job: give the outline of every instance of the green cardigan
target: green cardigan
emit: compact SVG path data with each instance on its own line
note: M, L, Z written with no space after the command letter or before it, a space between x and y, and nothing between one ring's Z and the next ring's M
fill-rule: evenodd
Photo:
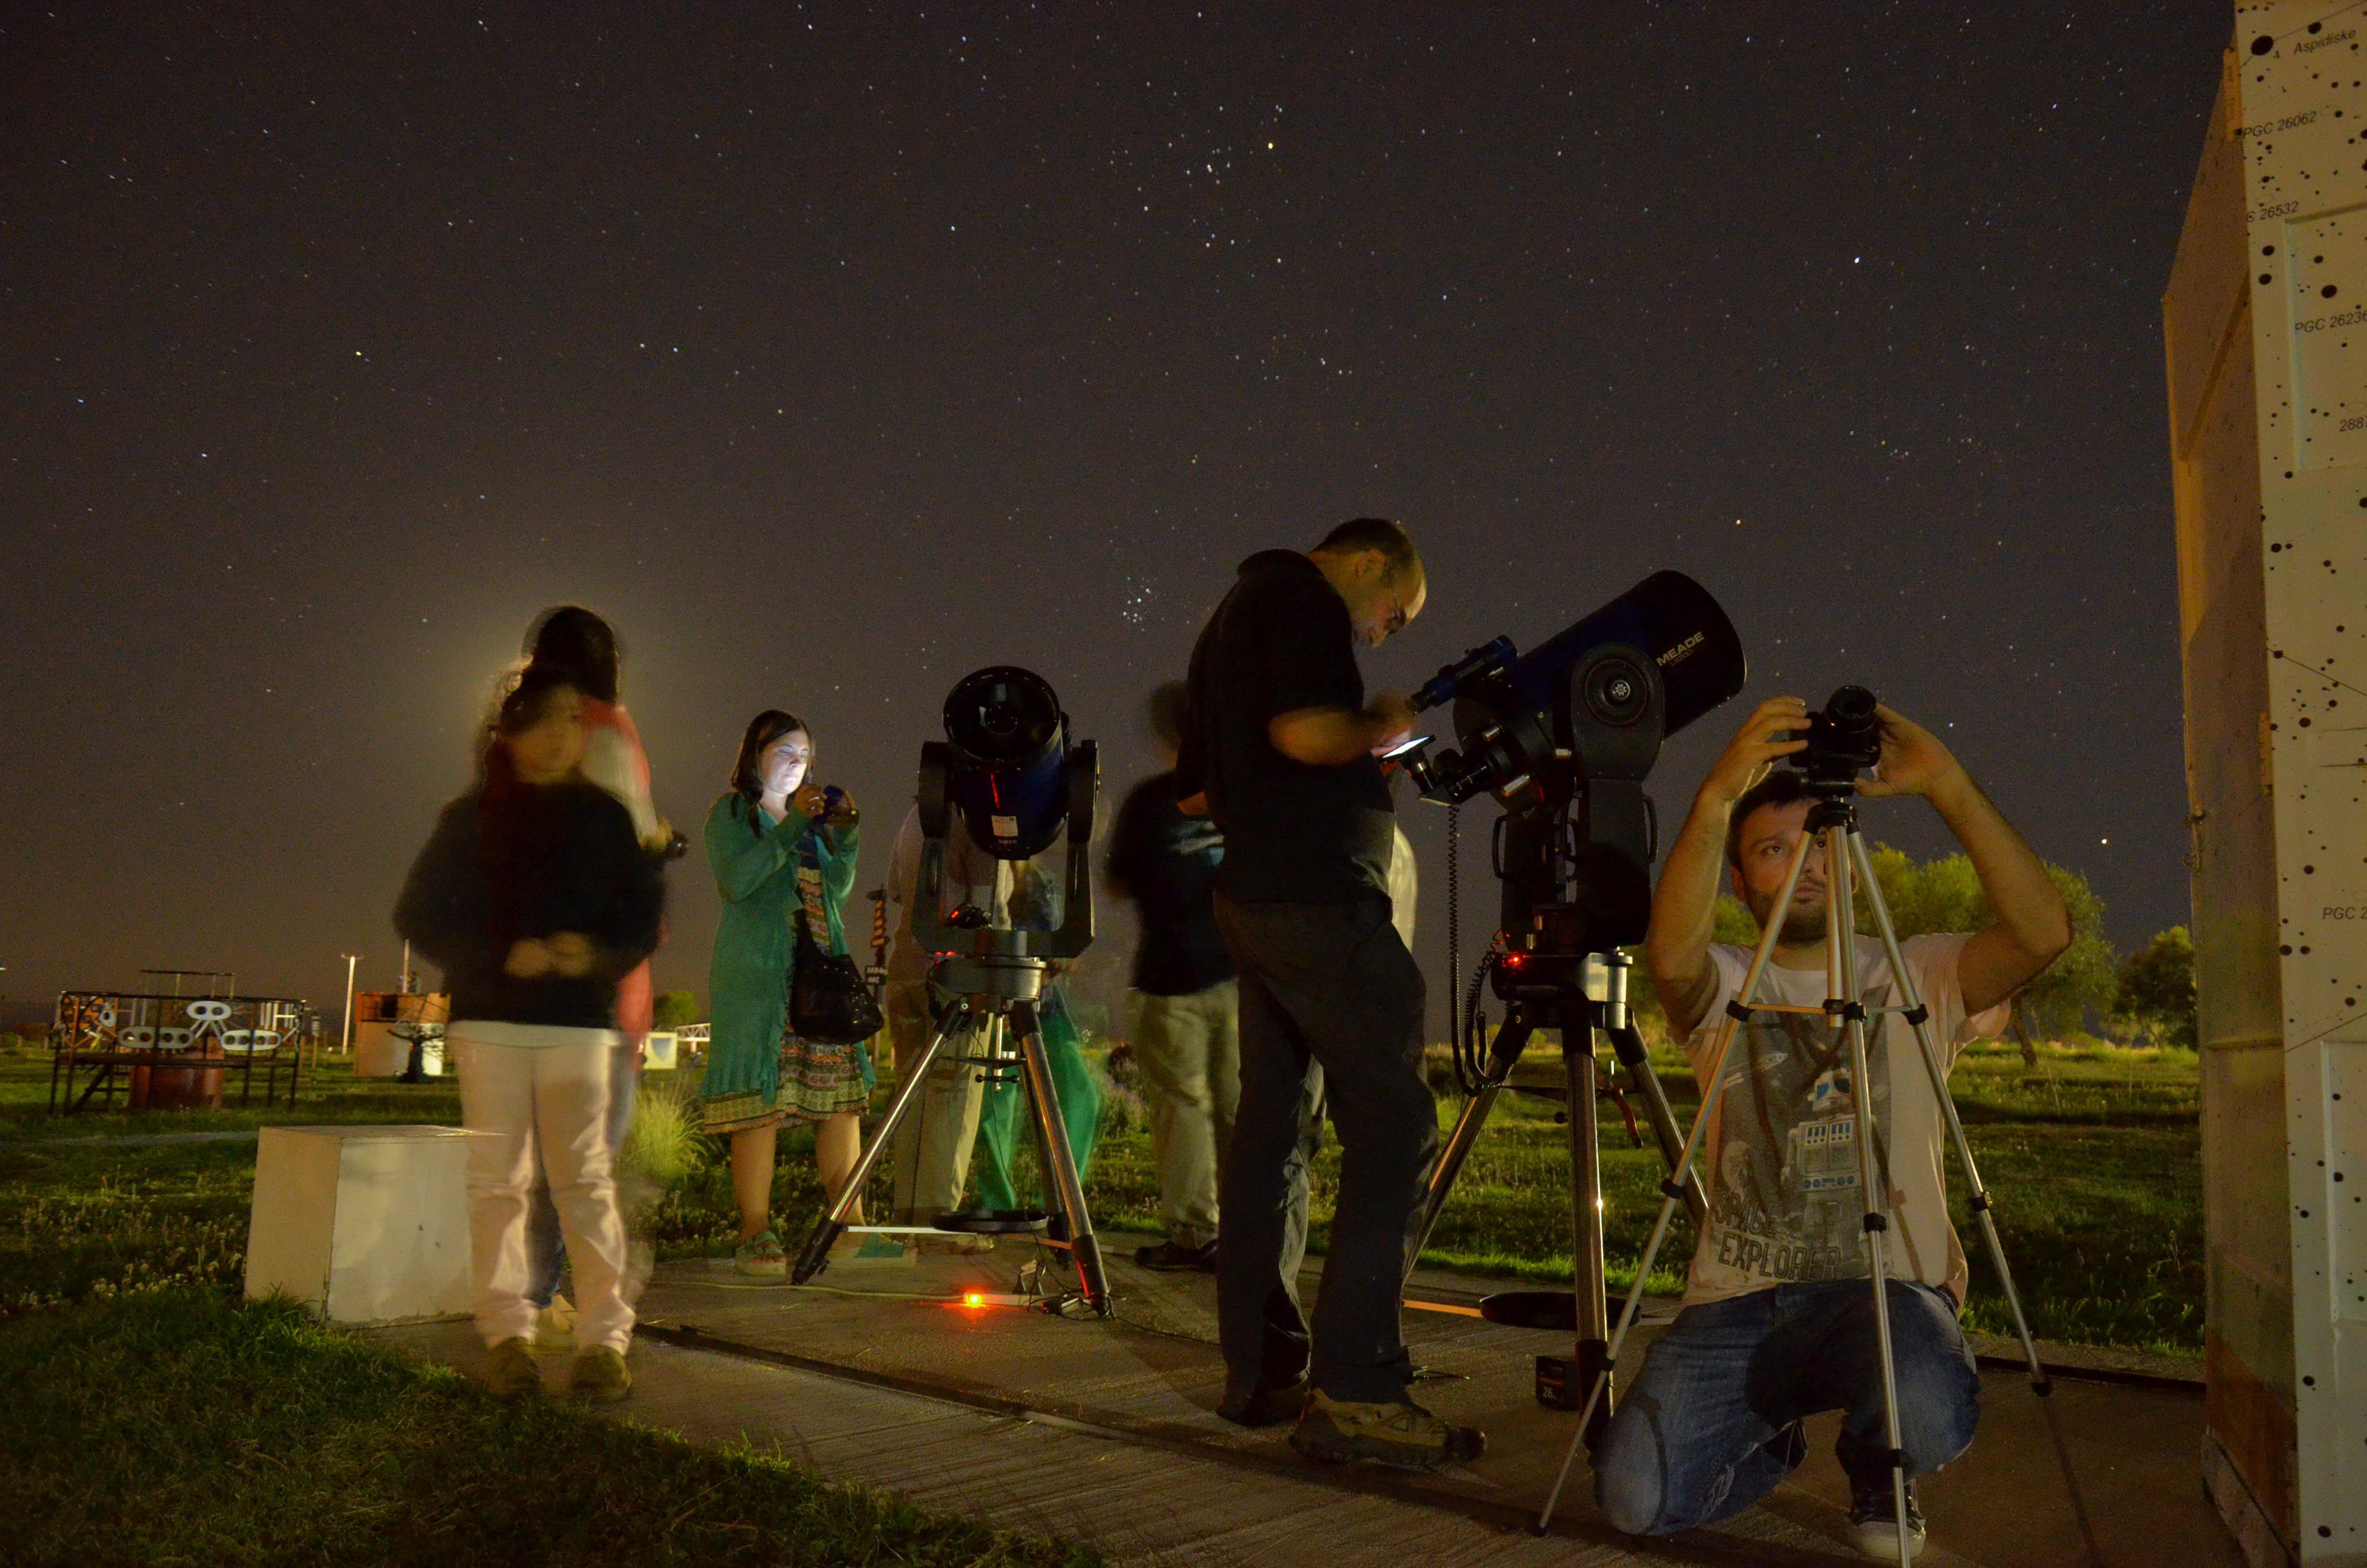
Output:
M780 821L733 791L717 800L706 819L703 843L723 902L710 967L710 1042L701 1094L711 1097L754 1089L769 1106L777 1096L779 1053L795 953L793 919L798 910L798 868L807 855L821 871L829 952L846 952L842 908L854 885L859 829L820 828L794 807ZM752 815L764 830L752 831Z

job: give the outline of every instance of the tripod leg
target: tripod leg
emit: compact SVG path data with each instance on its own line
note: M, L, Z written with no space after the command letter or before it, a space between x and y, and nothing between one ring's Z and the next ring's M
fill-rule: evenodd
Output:
M2051 1381L2045 1372L1993 1218L1990 1194L1983 1183L1929 1030L1928 1014L1906 964L1863 834L1852 829L1848 840L1900 998L1905 1006L1932 1090L1965 1177L1968 1206L1977 1218L1989 1258L2008 1303L2025 1354L2033 1393L2042 1398L2051 1393Z
M1893 1339L1886 1294L1886 1185L1875 1146L1875 1115L1866 1040L1865 1015L1858 992L1854 947L1854 870L1845 827L1834 825L1824 829L1829 890L1828 903L1828 1010L1839 1012L1849 1053L1853 1121L1861 1188L1863 1229L1873 1292L1888 1459L1891 1471L1900 1563L1912 1564L1912 1547L1906 1490L1908 1458L1902 1445Z
M1613 1394L1603 1247L1600 1140L1591 1024L1571 1019L1561 1029L1567 1085L1573 1221L1573 1282L1576 1327L1573 1387L1600 1387L1592 1412L1581 1428L1591 1447L1597 1445L1610 1416Z
M1484 1125L1501 1090L1501 1082L1517 1063L1534 1032L1525 1011L1517 1003L1500 1027L1491 1044L1482 1090L1466 1104L1448 1141L1433 1167L1422 1221L1406 1257L1406 1275L1410 1277L1436 1224L1459 1174Z
M868 1178L891 1145L896 1128L922 1095L934 1060L969 1016L968 1000L956 997L940 1014L934 1032L908 1072L869 1143L864 1147L839 1196L815 1225L798 1257L791 1275L793 1283L803 1284L826 1267L830 1247L845 1229L845 1219L861 1196Z
M1660 1081L1652 1066L1641 1035L1631 1024L1608 1032L1616 1056L1627 1071L1631 1087L1644 1101L1648 1121L1669 1172L1684 1188L1684 1204L1698 1234L1706 1222L1706 1203L1697 1178L1689 1170L1679 1176L1679 1156L1684 1142Z
M1019 1001L1012 1009L1012 1022L1023 1057L1027 1090L1042 1126L1050 1158L1044 1176L1048 1193L1067 1220L1069 1244L1085 1296L1097 1316L1109 1317L1114 1310L1086 1202L1053 1080L1035 1005Z
M1782 930L1781 917L1768 920L1736 998L1720 1019L1711 1073L1702 1086L1702 1099L1698 1112L1674 1163L1678 1173L1689 1173L1721 1097L1728 1060L1740 1023L1750 1016L1750 999L1755 996ZM1685 1189L1673 1177L1661 1182L1662 1202L1606 1353L1606 1363L1614 1366L1637 1316L1645 1287ZM1607 1378L1596 1379L1534 1530L1541 1535L1547 1531L1580 1443L1587 1435L1594 1406L1607 1391ZM1803 833L1772 908L1780 911L1790 908L1812 839Z

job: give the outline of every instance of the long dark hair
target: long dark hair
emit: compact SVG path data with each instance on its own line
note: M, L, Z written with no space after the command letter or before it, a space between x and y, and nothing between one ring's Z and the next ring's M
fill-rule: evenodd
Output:
M552 607L538 616L527 634L525 649L531 668L550 670L587 696L609 704L617 703L620 687L621 647L613 628L602 616L588 608L572 604Z
M811 739L812 731L803 720L782 710L767 709L756 716L746 728L733 767L730 785L749 805L751 824L755 824L754 809L764 790L758 770L764 751L782 736L794 731L804 731Z
M481 784L479 805L480 858L492 893L493 931L504 942L515 935L523 896L522 883L542 847L536 840L526 807L529 789L519 777L505 741L539 723L561 696L579 690L572 680L557 671L529 666L511 686L485 728L481 758Z

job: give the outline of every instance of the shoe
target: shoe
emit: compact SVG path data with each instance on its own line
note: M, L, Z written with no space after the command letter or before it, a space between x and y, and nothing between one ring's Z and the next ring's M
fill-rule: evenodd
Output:
M1155 1271L1196 1271L1213 1273L1216 1266L1217 1245L1213 1240L1198 1247L1184 1247L1171 1240L1138 1248L1134 1256L1138 1266Z
M982 1233L962 1232L946 1232L923 1235L912 1238L912 1249L918 1255L974 1256L991 1252L995 1246L995 1237Z
M491 1348L484 1378L493 1396L508 1401L538 1396L542 1391L541 1375L533 1357L533 1342L521 1336L504 1339Z
M1224 1420L1252 1429L1273 1426L1297 1418L1303 1411L1308 1384L1303 1373L1297 1379L1285 1382L1257 1382L1238 1390L1229 1385L1216 1412Z
M570 1396L591 1403L612 1403L626 1398L631 1390L632 1377L622 1355L612 1348L595 1345L580 1352L573 1362L569 1382Z
M1486 1439L1478 1428L1453 1426L1410 1402L1361 1403L1334 1400L1321 1391L1312 1393L1289 1444L1304 1457L1328 1462L1365 1460L1396 1467L1427 1470L1478 1458L1484 1450Z
M737 1271L744 1275L760 1278L785 1278L787 1271L787 1261L783 1247L775 1232L767 1229L751 1240L742 1243L735 1252L733 1263Z
M1886 1471L1866 1481L1852 1477L1852 1500L1849 1517L1857 1546L1870 1558L1887 1562L1899 1562L1899 1535L1891 1475ZM1908 1542L1917 1560L1922 1557L1926 1537L1925 1522L1921 1515L1911 1480L1906 1485Z

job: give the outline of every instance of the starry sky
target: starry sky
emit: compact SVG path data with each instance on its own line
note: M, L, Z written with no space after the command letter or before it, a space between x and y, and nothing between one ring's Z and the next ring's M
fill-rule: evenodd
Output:
M616 619L663 808L694 833L753 712L780 705L812 723L821 773L866 806L870 888L952 681L993 661L1037 668L1103 748L1109 798L1155 765L1140 712L1245 556L1364 513L1404 519L1431 563L1427 613L1366 664L1373 684L1403 688L1499 631L1530 646L1659 567L1693 573L1727 605L1752 662L1745 697L1672 741L1654 787L1670 821L1750 701L1862 681L1943 735L2044 854L2087 873L2123 945L2187 917L2174 570L2158 307L2230 26L2225 5L1604 4L1580 6L258 6L12 7L0 24L0 986L8 1017L43 1016L60 987L127 984L146 964L234 969L243 989L335 1000L352 951L366 987L393 978L392 897L439 804L466 783L471 723L535 613L572 599ZM660 984L703 989L716 897L699 858L678 865ZM1406 804L1425 874L1420 954L1435 965L1444 928L1442 812ZM1869 807L1868 832L1923 853L1942 840L1919 802ZM1111 917L1087 989L1114 995L1130 932ZM1493 894L1467 875L1467 944ZM1483 812L1466 814L1467 867L1485 852Z

